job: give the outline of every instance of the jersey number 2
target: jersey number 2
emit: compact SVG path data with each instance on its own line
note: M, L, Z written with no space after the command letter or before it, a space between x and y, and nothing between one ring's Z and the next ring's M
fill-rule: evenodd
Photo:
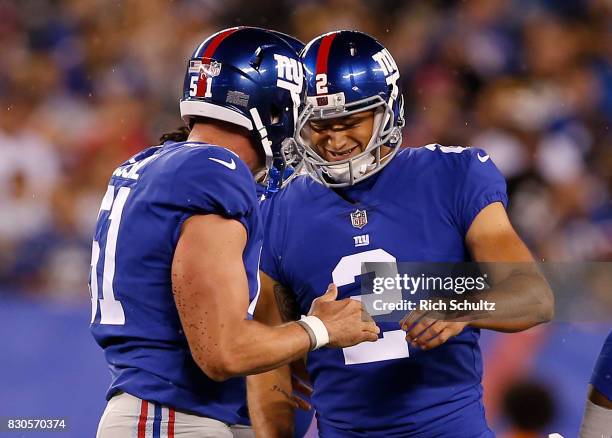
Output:
M121 187L115 198L115 186L109 185L101 205L100 214L104 211L110 211L108 218L110 222L108 227L104 252L104 262L102 280L102 299L97 298L99 292L97 269L100 253L99 241L93 240L90 279L91 301L91 308L92 312L91 323L95 320L98 304L100 308L100 324L125 325L125 316L122 304L115 297L113 287L115 268L115 256L119 227L124 206L131 189L127 187Z
M383 332L383 337L372 343L366 342L350 347L343 348L343 352L346 365L376 362L385 360L405 358L409 356L408 344L405 339L405 333L402 329ZM395 264L396 258L382 249L375 249L343 257L336 266L332 273L333 282L339 287L354 283L357 276L367 273L361 270L362 263L373 262L382 262ZM351 298L360 300L368 295L352 296Z

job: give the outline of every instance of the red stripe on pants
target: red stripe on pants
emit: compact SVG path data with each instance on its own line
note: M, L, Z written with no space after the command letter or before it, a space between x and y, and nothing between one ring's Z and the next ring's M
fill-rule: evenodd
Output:
M148 413L148 402L142 399L141 404L141 410L138 425L138 438L145 438L146 429L146 425Z
M168 418L168 438L174 438L174 429L175 417L175 413L174 409L170 408L169 407Z

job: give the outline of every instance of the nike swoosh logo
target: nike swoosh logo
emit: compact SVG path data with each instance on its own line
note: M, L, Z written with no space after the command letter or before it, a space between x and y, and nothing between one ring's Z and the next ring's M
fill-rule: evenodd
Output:
M231 162L227 162L216 158L209 157L209 160L216 162L231 170L235 170L236 168L236 164L232 157Z
M484 156L481 156L479 152L477 155L477 156L479 160L483 163L485 163L488 159L489 161L490 156L488 154Z

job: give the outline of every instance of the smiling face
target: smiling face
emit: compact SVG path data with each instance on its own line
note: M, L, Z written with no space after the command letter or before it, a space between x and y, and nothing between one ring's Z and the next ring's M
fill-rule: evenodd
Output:
M314 120L309 122L311 145L320 156L326 161L333 162L345 160L356 156L365 150L372 136L372 132L374 123L374 111L367 111L339 118L323 120Z

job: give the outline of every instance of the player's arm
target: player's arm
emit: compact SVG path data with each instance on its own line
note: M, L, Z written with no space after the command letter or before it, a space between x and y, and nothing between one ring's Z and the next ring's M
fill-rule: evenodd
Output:
M554 297L548 284L537 268L534 258L513 228L502 204L498 202L487 206L476 216L466 235L466 244L475 262L483 262L484 269L487 274L491 289L482 294L482 298L494 302L497 309L488 316L469 323L473 327L489 329L506 332L522 331L539 324L550 321L554 314Z
M208 376L215 380L224 380L231 377L262 372L284 365L304 355L313 346L313 334L296 322L271 327L246 318L249 301L247 278L242 257L247 241L247 231L239 221L211 214L191 216L183 225L173 260L172 271L172 284L175 300L185 334L195 361ZM375 341L379 330L374 324L361 321L361 304L352 300L335 301L338 290L330 285L327 293L314 302L310 314L322 321L328 335L330 346L352 345L366 340Z
M247 377L247 389L249 414L254 431L257 436L268 437L292 437L294 428L293 420L294 410L297 405L298 400L292 396L293 391L290 366L285 365L276 369L263 373ZM260 275L261 281L260 296L253 316L258 321L273 326L299 318L299 310L289 290L261 271Z
M414 345L424 349L437 347L459 333L468 325L474 327L506 332L517 332L551 320L554 313L554 298L548 284L535 265L535 261L526 246L514 231L504 208L500 202L495 202L480 210L466 233L466 244L474 260L481 262L492 288L471 297L474 301L482 299L495 304L495 310L475 317L465 316L459 321L435 320L420 312L413 312L401 321L402 328L407 331L406 339Z

